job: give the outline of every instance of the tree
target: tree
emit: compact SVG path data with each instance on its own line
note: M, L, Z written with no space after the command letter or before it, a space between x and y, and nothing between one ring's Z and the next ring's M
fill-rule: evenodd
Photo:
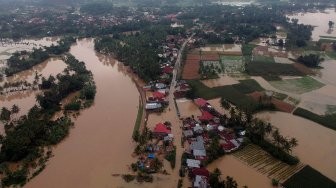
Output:
M224 98L221 98L221 107L225 109L225 110L229 110L231 106L229 102Z
M16 114L19 113L20 109L19 108L15 103L12 107L11 112L12 114Z
M237 182L231 177L229 176L226 177L226 181L225 186L226 184L225 188L237 188L238 186Z
M334 22L333 21L329 21L328 24L328 25L330 29L334 26Z
M10 119L11 113L10 109L9 111L6 107L3 107L1 111L0 118L0 120L5 121L9 121Z

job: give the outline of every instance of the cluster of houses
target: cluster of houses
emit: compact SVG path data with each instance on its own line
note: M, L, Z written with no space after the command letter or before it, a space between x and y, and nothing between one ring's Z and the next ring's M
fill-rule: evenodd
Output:
M165 43L161 45L162 53L158 54L160 61L161 74L158 80L150 82L142 88L146 91L146 111L161 111L168 103L169 89L173 76L174 67L177 60L179 51L179 47L181 46L185 39L181 36L171 35L167 35Z
M162 160L164 158L174 150L174 146L173 143L174 137L172 133L171 135L171 126L170 122L166 122L164 123L160 123L156 124L154 129L152 131L153 139L147 141L145 145L145 150L139 157L137 163L136 161L137 168L148 173L154 173L158 171L160 169L155 162L155 158L156 159Z
M220 118L219 118L221 114L214 109L207 101L201 98L199 98L194 100L195 103L199 108L202 114L197 117L190 117L183 119L183 137L188 146L184 152L189 156L186 160L186 164L189 174L193 181L193 187L208 187L209 173L202 165L206 162L208 158L207 153L207 149L211 141L210 132L219 136L219 141L220 145L226 153L232 152L238 149L241 145L243 141L243 135L238 134L234 131L228 128L221 124Z

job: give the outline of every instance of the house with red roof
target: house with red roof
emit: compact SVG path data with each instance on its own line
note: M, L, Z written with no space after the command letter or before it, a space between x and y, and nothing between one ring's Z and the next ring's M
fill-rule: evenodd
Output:
M153 135L157 137L164 137L171 133L171 130L167 128L167 126L166 125L162 123L158 123L158 125L157 123L153 131Z
M208 103L205 99L201 98L198 98L193 101L197 104L195 105L198 105L199 107L203 107L207 105L208 105Z
M210 174L208 170L205 168L193 168L191 173L192 177L201 176L205 176L203 177L209 178Z
M213 119L215 117L207 111L202 111L202 115L198 117L200 121L209 121Z

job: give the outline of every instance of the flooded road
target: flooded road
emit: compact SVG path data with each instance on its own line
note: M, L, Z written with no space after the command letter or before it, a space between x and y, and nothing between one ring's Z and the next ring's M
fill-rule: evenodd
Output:
M336 132L333 130L323 127L323 126L313 122L291 114L280 112L265 112L263 113L259 113L257 116L272 123L275 127L279 128L280 132L285 136L291 137L295 137L298 141L298 146L293 150L293 154L298 156L303 163L310 165L319 171L336 182Z
M53 151L54 157L49 161L45 170L25 186L33 188L40 187L57 188L61 187L65 188L82 187L80 188L93 187L116 187L116 181L122 181L121 177L115 178L111 174L123 174L128 172L128 165L134 161L131 155L134 147L131 137L137 112L139 94L134 84L125 67L112 58L95 53L93 40L89 39L81 40L72 47L70 52L78 59L85 62L88 69L92 71L97 87L97 92L94 105L90 108L81 112L81 115L75 120L75 128L70 131L70 136L57 146Z
M329 30L328 22L331 21L336 22L336 13L335 9L326 9L325 11L321 12L313 12L315 13L309 12L302 12L297 14L291 15L287 15L288 18L293 19L293 18L298 19L298 23L301 24L310 25L315 26L315 27L312 33L312 37L313 41L318 41L320 38L320 36L327 36L336 37L336 28L330 29Z

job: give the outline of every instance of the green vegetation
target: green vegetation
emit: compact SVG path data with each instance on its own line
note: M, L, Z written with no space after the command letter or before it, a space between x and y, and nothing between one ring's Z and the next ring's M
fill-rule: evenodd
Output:
M293 93L300 94L312 91L320 88L324 86L324 84L316 80L309 76L305 76L305 77L294 79L289 79L278 81L270 81L270 84L276 88L280 89L281 90Z
M220 72L222 71L220 65L219 67L219 62L213 61L203 61L200 63L200 67L199 72L201 76L201 79L214 79L219 78L218 74L222 73Z
M327 188L332 188L336 187L336 183L313 168L308 165L301 170L286 181L283 184L284 187L289 188L298 188L296 187L312 188L320 187Z
M298 70L290 64L270 63L255 62L251 63L247 63L246 66L246 73L252 76L261 76L267 80L280 80L279 76L303 76L303 73Z
M297 108L293 113L293 114L310 120L320 124L331 129L336 130L336 123L335 125L336 119L336 114L330 114L322 116L301 108Z
M117 35L112 38L110 37L104 37L95 40L95 50L102 53L115 55L114 56L126 65L128 65L136 72L138 76L146 81L154 80L158 78L161 73L160 65L159 63L161 59L157 54L159 53L163 53L162 45L166 40L166 36L170 34L184 33L184 30L176 29L160 25L157 26L152 26L143 28L138 34L134 35Z
M241 108L247 108L252 110L255 109L256 103L252 98L239 91L232 86L225 86L210 88L206 86L201 82L197 80L189 80L188 82L193 89L196 97L200 97L208 100L211 99L218 98L222 97L226 99L231 103Z
M6 170L0 170L3 173L2 186L23 185L27 181L29 173L29 169L28 167L39 162L41 168L32 174L33 177L42 170L45 163L50 156L50 152L44 152L45 148L57 144L68 135L73 123L69 117L63 116L55 120L52 120L53 115L60 110L60 101L65 98L71 93L82 90L87 84L94 84L91 72L87 70L84 63L77 60L72 56L68 55L65 59L65 62L68 66L65 71L57 76L57 81L51 85L49 90L45 91L36 97L40 107L36 106L30 109L27 115L17 119L11 118L11 121L5 121L5 127L6 135L2 138L0 156L0 164L5 166L10 162L20 162L19 164L20 168L13 172ZM78 108L80 104L72 104L67 107L69 109ZM14 115L19 110L13 107L12 110ZM73 74L70 75L69 71L73 71Z
M253 62L269 63L275 63L275 61L273 57L261 56L253 56Z
M221 60L220 64L222 72L225 73L229 74L232 73L240 73L244 72L245 68L244 61L243 63L242 56L220 56Z
M165 159L170 162L170 164L173 170L175 168L176 162L176 147L175 145L173 151L166 155Z
M79 111L81 107L81 101L76 99L73 100L68 104L65 105L64 108L66 111Z
M139 103L139 104L137 116L135 124L133 131L133 138L137 133L138 135L139 131L141 124L143 113L144 110L142 104L140 100Z
M239 82L241 83L232 85L234 88L241 92L245 94L247 94L257 91L264 91L264 88L261 87L258 82L257 82L253 79L247 79L245 80L239 80Z
M216 188L238 188L238 184L237 183L232 177L228 176L227 175L226 180L222 180L221 177L222 173L221 172L217 167L211 174L210 172L209 182L210 186Z
M297 59L298 61L299 62L307 66L308 67L312 67L314 68L319 67L320 63L325 59L319 57L321 56L317 54L310 54L308 55L303 55L302 57L302 55Z
M244 57L246 63L251 62L252 58L252 53L253 49L258 45L250 44L244 44L242 47L242 53Z
M336 52L327 52L327 54L330 58L335 59L336 59Z

